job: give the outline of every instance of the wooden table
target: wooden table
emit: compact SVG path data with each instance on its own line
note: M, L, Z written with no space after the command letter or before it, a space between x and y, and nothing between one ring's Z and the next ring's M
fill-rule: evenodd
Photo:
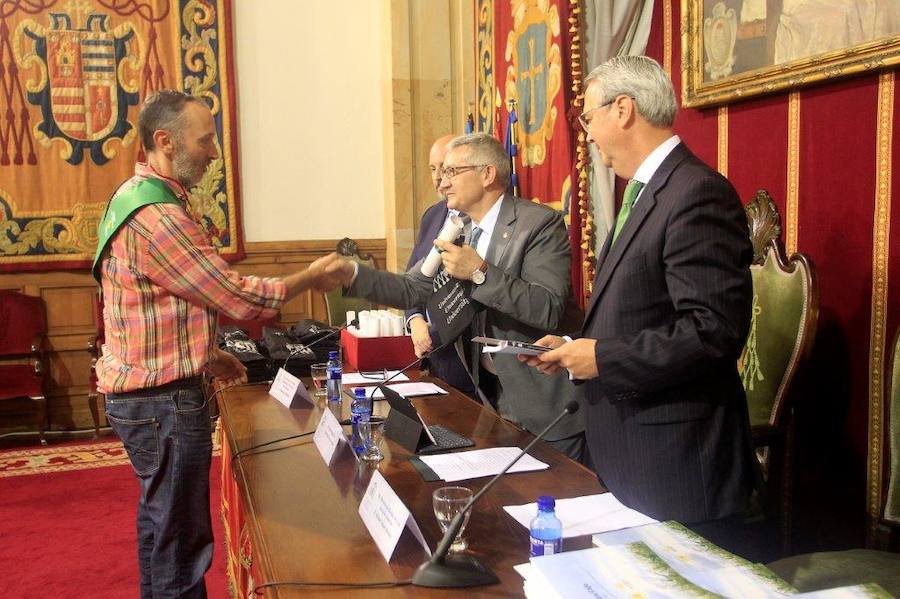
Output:
M232 579L239 587L279 581L332 582L381 582L408 580L427 554L412 540L402 540L389 564L383 559L357 512L374 468L357 462L348 450L341 450L327 467L309 436L272 445L266 453L241 455L232 465L230 456L247 447L315 429L323 408L289 410L267 395L267 386L253 386L221 391L218 396L223 437L223 509L232 512L226 530L231 547L242 545L238 526L244 527L243 553L251 556L229 555L230 574L243 569L244 581ZM500 579L500 584L476 588L441 590L407 586L356 591L368 597L496 597L523 596L521 578L511 567L528 561L529 533L501 508L505 505L528 503L545 494L563 498L603 492L594 473L540 442L529 453L551 467L545 471L505 475L475 506L465 533L470 553L490 567ZM534 438L455 390L449 396L417 398L412 401L429 424L439 423L473 440L476 448L524 445ZM386 438L384 446L385 458L377 467L417 520L432 550L442 536L432 510L432 492L447 482L426 483L408 460L410 453ZM342 597L354 590L334 587L284 586L266 589L269 597L316 596ZM589 537L565 540L566 550L589 547ZM457 483L478 491L490 478L478 478ZM375 416L385 416L390 407L375 401ZM422 376L423 380L446 386L442 382ZM344 401L345 418L349 412L348 401Z

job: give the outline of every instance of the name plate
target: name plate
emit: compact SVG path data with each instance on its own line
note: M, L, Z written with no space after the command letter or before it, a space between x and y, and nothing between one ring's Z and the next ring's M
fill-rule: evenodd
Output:
M330 464L336 450L341 441L347 441L340 424L330 410L325 409L313 437L314 443L326 464Z
M314 404L301 380L290 373L283 368L280 368L270 388L268 393L278 401L290 409L294 409L306 404L314 406Z
M385 560L389 562L405 528L409 528L427 553L431 556L431 552L420 529L411 513L380 472L375 470L359 506L359 514Z

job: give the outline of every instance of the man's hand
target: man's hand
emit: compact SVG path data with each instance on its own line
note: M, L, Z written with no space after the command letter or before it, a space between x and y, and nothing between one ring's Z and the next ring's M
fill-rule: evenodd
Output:
M305 271L310 278L310 287L319 291L328 291L339 286L349 286L354 273L353 263L333 252L316 260Z
M412 339L416 356L420 358L432 348L432 342L428 323L420 316L415 316L410 320L409 325Z
M543 372L551 374L560 368L566 368L575 379L585 380L596 378L598 374L595 351L597 341L595 339L581 338L564 344L550 351L535 357L544 364L546 368L537 367Z
M547 364L541 361L539 356L535 356L520 354L518 356L519 361L526 363L531 366L536 368L543 373L548 374L554 374L558 368L555 364ZM557 348L566 343L565 339L559 336L553 335L547 335L533 342L534 345L553 348Z
M229 353L216 348L214 348L209 360L206 365L205 370L225 386L229 386L248 383L246 368L236 357Z
M450 275L457 279L464 280L471 280L472 273L481 266L483 259L472 247L466 245L461 247L456 245L452 242L436 239L433 244L442 250L441 257L444 266Z

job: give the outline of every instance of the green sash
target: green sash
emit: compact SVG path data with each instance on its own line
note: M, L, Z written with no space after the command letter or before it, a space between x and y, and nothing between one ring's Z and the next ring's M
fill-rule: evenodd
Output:
M169 186L159 179L149 178L140 182L130 189L114 196L110 201L98 227L98 244L92 267L92 275L100 284L100 267L102 256L113 236L128 220L133 213L140 208L147 205L161 203L182 205Z

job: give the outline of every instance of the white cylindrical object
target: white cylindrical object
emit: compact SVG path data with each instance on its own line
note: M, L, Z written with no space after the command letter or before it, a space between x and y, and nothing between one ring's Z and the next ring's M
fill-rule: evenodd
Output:
M445 222L437 238L441 240L451 242L455 240L463 230L464 226L463 219L456 215L451 215ZM423 262L420 268L421 273L428 277L433 277L437 272L441 264L440 250L437 247L433 246Z
M346 318L345 322L348 327L350 327L352 322L356 317L356 312L351 310L346 312Z

